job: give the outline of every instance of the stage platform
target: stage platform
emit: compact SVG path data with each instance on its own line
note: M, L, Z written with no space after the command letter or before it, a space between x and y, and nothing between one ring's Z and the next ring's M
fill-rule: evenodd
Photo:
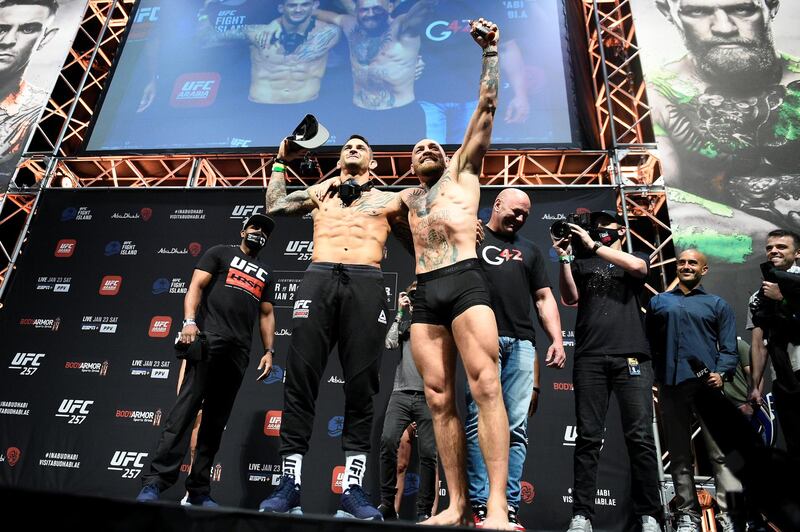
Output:
M250 532L356 532L379 528L388 532L406 532L420 529L415 523L407 521L368 522L317 514L294 516L260 513L256 511L230 507L211 509L182 506L174 502L139 503L132 499L121 499L24 490L0 487L0 506L5 514L3 531L27 531L90 532L94 531L111 532ZM467 527L426 527L425 531L467 530Z

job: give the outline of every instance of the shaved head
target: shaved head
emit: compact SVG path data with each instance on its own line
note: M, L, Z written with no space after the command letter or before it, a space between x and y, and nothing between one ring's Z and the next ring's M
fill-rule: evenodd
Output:
M522 228L530 212L531 206L531 202L529 196L524 191L513 188L509 188L501 191L497 196L493 205L491 217L487 225L493 232L504 234L508 236L512 235Z
M679 254L678 260L684 259L689 260L687 259L693 258L700 264L706 266L708 265L708 261L705 254L696 249L687 249Z

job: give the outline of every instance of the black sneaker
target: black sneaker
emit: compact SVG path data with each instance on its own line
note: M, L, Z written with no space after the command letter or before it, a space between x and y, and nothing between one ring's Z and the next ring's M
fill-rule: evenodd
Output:
M398 516L396 512L393 504L382 502L377 508L383 517L383 521L397 520Z

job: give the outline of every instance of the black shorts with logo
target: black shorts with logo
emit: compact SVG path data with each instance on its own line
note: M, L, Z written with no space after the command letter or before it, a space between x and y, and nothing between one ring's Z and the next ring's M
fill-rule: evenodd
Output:
M473 258L458 262L449 266L417 275L417 287L414 297L413 304L412 323L420 323L449 326L456 317L471 307L479 305L491 306L485 277L477 258Z

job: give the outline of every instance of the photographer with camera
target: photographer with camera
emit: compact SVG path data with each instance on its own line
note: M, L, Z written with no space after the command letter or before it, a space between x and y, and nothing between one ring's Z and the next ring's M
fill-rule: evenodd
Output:
M724 456L706 426L710 409L699 411L698 405L708 400L709 394L728 405L722 395L723 379L729 380L736 368L738 359L734 312L729 304L718 296L706 292L700 284L709 269L705 255L694 248L681 252L677 259L678 286L674 289L654 296L647 305L647 329L656 369L660 405L671 462L670 468L676 492L674 501L679 532L700 532L701 509L696 492L693 473L694 469L691 441L693 416L698 415L709 456L714 462L718 503L720 508L718 519L725 532L734 530L727 512L725 493L741 491L742 485L724 464Z
M576 343L573 376L577 425L577 437L574 455L573 515L568 532L591 532L595 501L597 471L611 390L617 395L625 439L631 466L633 508L644 532L661 531L658 518L662 513L659 493L657 456L652 425L653 412L652 401L653 375L640 298L649 269L649 257L643 253L627 253L621 249L627 230L613 210L569 216L567 222L553 224L551 235L560 263L560 291L564 304L579 306L575 328Z
M758 406L762 403L760 384L763 377L768 354L774 367L776 378L773 385L777 415L790 456L800 457L800 368L796 362L800 348L800 318L797 311L800 306L800 268L795 263L800 257L800 236L791 231L775 230L767 234L766 254L768 261L762 264L763 281L760 289L750 301L753 326L751 389L749 399Z

